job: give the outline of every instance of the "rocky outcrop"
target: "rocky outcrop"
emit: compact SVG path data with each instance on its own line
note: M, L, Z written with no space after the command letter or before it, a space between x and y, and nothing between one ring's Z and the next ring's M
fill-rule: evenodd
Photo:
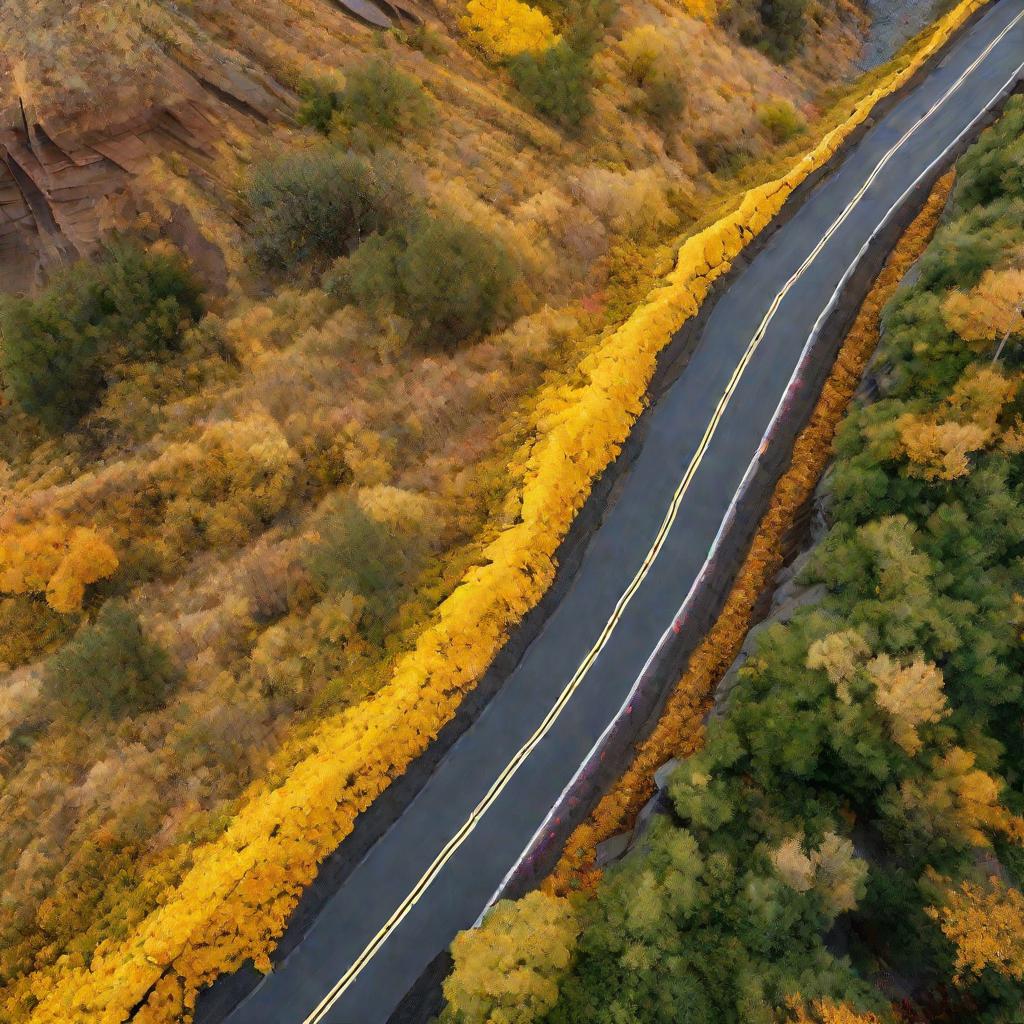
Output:
M0 291L24 291L40 281L50 267L89 253L107 230L127 224L146 204L145 187L138 185L154 158L172 158L179 174L207 189L232 176L222 160L225 140L258 141L273 126L288 121L297 100L291 87L297 76L316 76L340 58L339 44L365 35L369 29L423 20L414 0L313 0L300 10L281 0L267 0L258 11L237 0L209 0L184 7L153 0L122 9L115 19L106 0L73 0L51 5L35 0L7 0L0 26ZM159 204L166 220L170 208L183 237L202 242L183 211L161 195Z

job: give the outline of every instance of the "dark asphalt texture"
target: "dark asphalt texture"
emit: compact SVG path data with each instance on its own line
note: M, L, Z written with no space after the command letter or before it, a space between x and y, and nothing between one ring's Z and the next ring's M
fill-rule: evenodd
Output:
M994 37L1024 9L1024 0L999 0L959 39L936 70L885 114L719 298L688 366L653 410L648 435L608 514L590 542L573 585L498 694L446 755L430 781L328 902L298 948L227 1017L230 1024L301 1024L374 936L538 724L594 642L650 546L723 388L771 302L893 143L942 95ZM664 549L593 668L556 724L393 935L324 1019L329 1024L383 1024L426 965L478 916L620 704L699 572L721 521L770 420L811 329L842 276L884 214L914 180L984 108L1024 58L1023 20L886 167L855 211L784 300L744 376L690 488Z

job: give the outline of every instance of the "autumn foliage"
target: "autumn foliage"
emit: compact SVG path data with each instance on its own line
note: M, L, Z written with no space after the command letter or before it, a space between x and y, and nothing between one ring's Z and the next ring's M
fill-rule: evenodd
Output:
M511 57L521 53L540 53L554 46L560 38L554 31L550 19L540 10L518 0L469 0L463 24L469 38L494 60Z
M1018 982L1024 980L1024 896L1018 889L1009 887L995 876L982 885L966 880L958 889L947 892L945 902L937 908L930 908L930 915L937 920L944 935L956 946L956 969L961 977L968 974L980 975L987 967Z
M489 911L481 928L461 933L451 948L456 968L444 984L444 994L451 1014L462 1024L529 1024L555 1005L558 997L558 980L569 967L580 929L573 906L568 900L551 898L535 891L520 901L500 901Z
M84 527L72 527L54 520L30 526L15 527L0 534L0 590L10 594L44 593L47 603L57 612L68 613L80 610L87 586L114 573L118 566L118 559L112 548L95 530Z
M305 161L267 178L247 213L283 245L241 267L233 194L228 217L172 159L150 171L155 207L139 218L142 228L189 210L206 241L218 241L231 271L257 294L177 334L162 358L114 365L86 425L109 444L110 457L96 463L77 434L50 467L43 453L22 459L34 474L17 501L34 522L48 502L62 515L95 508L120 562L118 582L145 609L144 664L156 646L190 674L161 719L150 713L122 725L128 739L103 759L61 738L81 778L75 831L62 832L62 781L36 759L22 781L25 804L46 816L47 842L38 846L46 875L24 858L10 873L23 914L12 926L20 941L4 961L6 1010L12 1017L59 1022L187 1017L200 987L251 957L263 970L301 891L364 810L448 722L514 626L554 578L554 554L594 478L616 454L640 408L658 351L792 192L923 58L907 57L814 151L781 179L746 193L737 209L685 242L672 275L635 314L624 319L663 267L643 249L689 223L684 204L650 168L579 167L570 193L555 187L516 191L520 179L563 171L562 144L549 126L484 94L476 78L415 58L435 94L457 95L481 122L501 125L491 136L466 132L463 120L441 120L438 145L405 138L406 154L427 167L418 186L433 209L454 205L481 231L511 240L530 276L522 288L531 312L466 352L410 356L400 301L375 324L302 278L341 254L333 246L385 228L385 220L349 220L349 192L339 204L339 232L324 240L302 189L331 178ZM339 494L409 544L390 605L310 569L330 543ZM239 32L282 77L322 70L324 53L306 58L249 22ZM357 196L377 198L376 182L361 175L379 141L367 131L352 179ZM103 796L117 790L139 797L124 816L111 811ZM973 4L944 20L925 52L941 44ZM35 729L43 699L27 686L21 706ZM468 183L452 170L477 164L461 147L480 150L482 170ZM592 293L589 267L607 267L608 293ZM558 292L567 306L542 306L563 263ZM39 912L38 878L52 881L53 896ZM293 275L271 295L264 274ZM722 110L746 104L746 96L714 100ZM147 707L171 694L171 676L164 681ZM21 806L10 788L3 811ZM250 152L230 131L225 144ZM488 175L501 164L501 190ZM391 212L389 191L376 211ZM41 637L34 656L50 655Z

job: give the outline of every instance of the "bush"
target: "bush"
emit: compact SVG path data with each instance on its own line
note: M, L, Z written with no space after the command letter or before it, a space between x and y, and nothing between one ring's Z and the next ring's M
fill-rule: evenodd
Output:
M760 10L760 15L765 31L764 37L757 45L774 60L784 63L792 59L801 49L805 27L805 13L808 0L763 0Z
M621 45L621 58L623 69L630 82L642 90L643 95L638 107L650 120L663 131L669 130L681 115L685 107L686 97L685 87L676 69L666 55L663 38L654 25L643 25L624 35Z
M512 314L513 293L519 270L505 247L479 230L452 217L421 215L401 230L370 240L341 265L327 283L328 290L373 312L394 312L411 322L411 338L415 343L448 350L485 333Z
M349 72L345 86L337 95L337 109L331 125L351 135L364 136L359 141L373 141L364 138L368 135L393 140L425 126L433 115L433 106L419 81L382 59L375 59Z
M758 110L757 116L762 127L766 132L773 143L780 145L803 133L806 129L806 122L790 102L782 100L762 105Z
M591 73L589 60L577 53L564 42L540 54L522 53L509 60L509 69L517 88L540 114L562 127L571 130L578 129L592 108L589 92Z
M162 648L144 635L137 616L120 599L105 603L93 624L82 629L74 639L48 661L44 669L43 684L47 694L61 703L76 717L97 714L120 716L159 708L181 680L181 673Z
M299 124L310 127L325 135L329 132L333 115L338 106L339 91L331 80L327 79L306 80L299 86L300 104L296 116Z
M646 78L642 85L644 96L642 103L643 112L651 122L663 131L668 131L679 119L684 111L686 99L685 89L677 76L668 72L657 70Z
M698 156L711 173L728 177L736 175L750 158L750 152L741 142L737 142L723 135L710 135L696 141L694 146Z
M387 625L397 611L403 593L419 563L419 546L395 535L392 528L366 514L355 500L345 496L319 523L319 538L306 552L305 565L322 595L350 592L363 598L365 602L360 624L362 632L373 642L383 642Z
M291 153L268 160L257 167L243 196L252 216L253 255L264 267L287 272L307 263L325 263L350 251L366 234L386 230L408 214L410 202L407 191L393 171L325 145L319 148Z
M461 20L461 26L469 38L489 59L497 61L525 52L540 53L557 43L559 37L555 34L550 19L541 10L519 0L469 0L466 6L466 14Z
M547 14L561 31L563 37L574 52L591 57L600 45L608 27L617 15L619 8L618 0L539 0L536 6Z
M163 357L179 348L183 331L201 315L201 287L179 255L163 251L148 252L122 240L107 247L96 262L79 261L57 274L36 298L0 299L0 329L3 338L0 359L5 384L15 402L54 433L72 426L99 401L109 371L120 363Z

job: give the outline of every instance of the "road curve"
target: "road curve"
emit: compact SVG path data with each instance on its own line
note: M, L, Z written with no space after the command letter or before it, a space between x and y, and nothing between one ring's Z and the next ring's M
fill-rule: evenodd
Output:
M293 953L227 1016L229 1024L383 1024L422 970L459 930L473 923L612 718L700 572L716 533L818 318L875 228L925 169L945 152L1021 68L1024 61L1024 0L999 0L963 34L929 76L882 117L719 297L685 371L653 408L643 445L619 487L618 496L589 543L572 585L503 687L443 758L429 781L328 902Z

